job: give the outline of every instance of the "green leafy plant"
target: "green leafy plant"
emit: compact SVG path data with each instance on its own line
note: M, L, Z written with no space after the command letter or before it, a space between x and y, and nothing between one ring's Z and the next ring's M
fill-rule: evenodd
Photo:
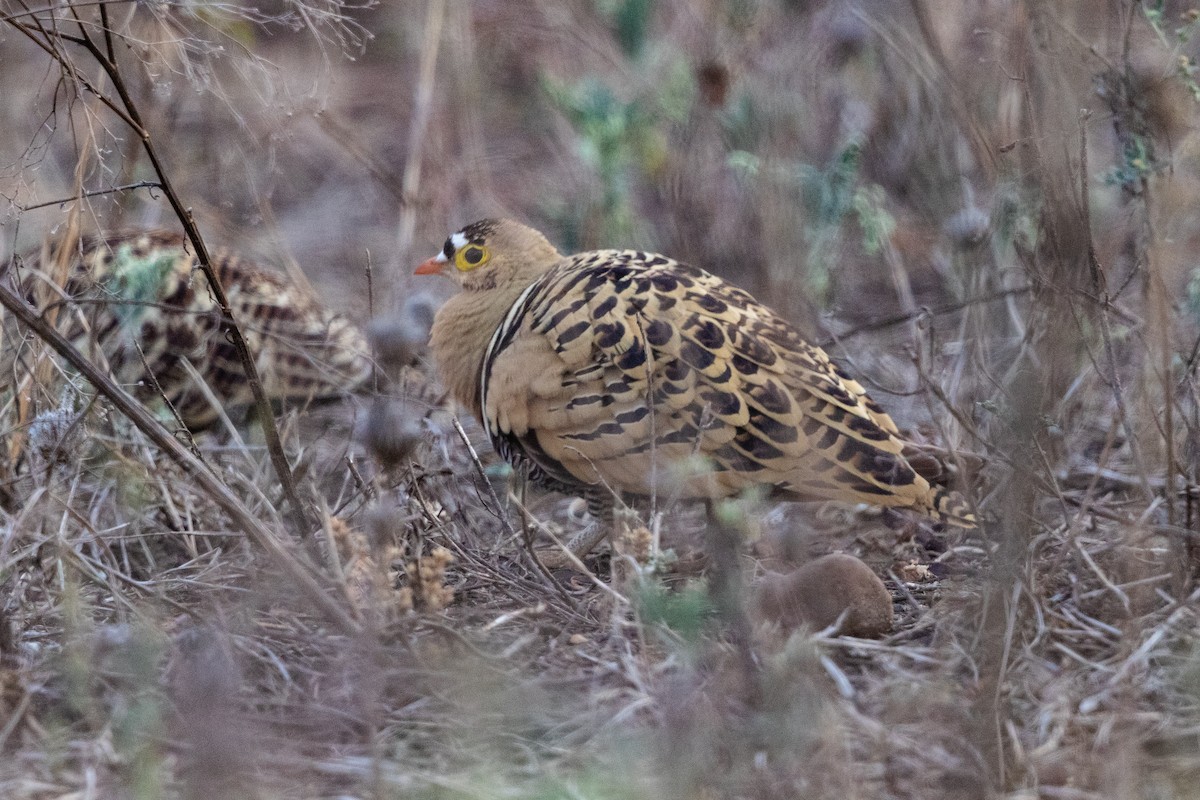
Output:
M857 223L863 249L869 255L877 255L895 227L894 219L885 207L885 193L881 186L860 181L861 145L853 139L843 147L825 168L794 161L768 161L746 151L734 151L729 158L730 166L749 177L760 177L793 194L804 212L802 231L807 250L803 265L805 287L812 297L827 299L831 289L831 279L838 250L845 237L847 223Z
M1158 0L1152 4L1144 2L1140 4L1145 19L1163 46L1177 53L1189 42L1200 28L1200 10L1190 9L1184 12L1181 18L1181 24L1169 30L1165 8L1165 0ZM1179 53L1176 60L1176 73L1196 101L1200 102L1200 85L1195 78L1199 70L1193 58Z
M566 242L571 247L587 244L581 240L590 234L599 241L620 242L643 241L645 234L639 227L634 201L639 183L659 174L665 165L669 150L667 127L687 117L692 104L692 92L687 72L682 62L672 62L664 72L664 79L648 94L624 98L609 85L596 78L587 78L571 85L544 78L543 88L553 108L563 115L575 130L577 158L595 173L599 189L586 205L560 220L564 229L577 240Z
M610 19L617 39L623 51L631 58L638 58L643 52L646 44L650 21L656 4L654 0L609 0L600 4Z
M636 600L640 619L648 629L666 633L669 638L679 641L690 647L697 644L715 612L705 588L702 583L692 583L675 591L658 580L646 580L639 589Z

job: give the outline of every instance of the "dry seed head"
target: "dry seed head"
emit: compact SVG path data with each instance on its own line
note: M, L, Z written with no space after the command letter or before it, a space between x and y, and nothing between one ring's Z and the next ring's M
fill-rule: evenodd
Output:
M374 349L378 363L390 376L398 375L401 369L415 365L427 346L432 318L427 323L424 318L429 314L428 310L410 302L400 313L376 318L367 325L367 336Z
M625 534L623 550L639 564L644 564L648 563L652 555L653 535L650 529L639 521L634 523Z
M419 587L419 596L420 606L424 609L434 611L442 610L454 600L454 590L445 584L445 569L455 560L453 554L445 547L437 546L426 556L405 565L405 570L411 582L407 596L410 607L415 597L412 590Z
M965 250L972 249L982 244L988 238L990 231L990 219L986 212L973 205L969 205L955 213L944 223L943 228L946 235L957 248Z
M379 623L386 621L399 605L404 611L404 603L398 592L394 590L391 572L388 566L394 548L383 548L373 547L369 535L350 527L344 520L334 516L328 521L333 542L337 548L342 569L343 585L347 599L359 617Z
M77 469L81 461L88 435L84 419L76 412L70 397L68 387L58 408L40 414L32 422L28 431L28 444L31 470L37 480L63 480Z
M454 555L449 549L442 546L437 546L431 552L430 557L434 563L444 570L448 566L456 560Z
M397 600L396 605L398 613L407 613L414 610L414 595L411 587L406 586L397 590Z
M189 624L175 635L168 667L168 681L173 697L184 712L193 712L201 708L210 707L215 702L232 702L243 680L227 633L211 626Z
M423 437L424 429L419 416L409 404L397 399L381 396L375 399L369 411L359 437L378 461L386 468L402 463L412 456Z

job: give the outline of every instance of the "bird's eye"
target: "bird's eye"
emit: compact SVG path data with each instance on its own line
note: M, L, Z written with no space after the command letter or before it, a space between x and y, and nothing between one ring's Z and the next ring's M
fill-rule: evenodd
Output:
M455 258L455 263L457 268L461 271L467 271L477 268L488 260L489 255L485 247L470 244L456 251Z

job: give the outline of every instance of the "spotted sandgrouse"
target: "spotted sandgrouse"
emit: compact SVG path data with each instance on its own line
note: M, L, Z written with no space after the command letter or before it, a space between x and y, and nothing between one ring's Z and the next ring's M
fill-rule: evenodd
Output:
M183 362L188 361L219 402L228 408L250 406L253 396L234 347L221 333L220 312L182 234L157 231L82 238L70 251L65 275L54 277L53 259L32 255L10 263L5 280L17 284L28 300L55 313L59 329L93 360L107 364L114 376L148 402L163 395L193 430L212 424L219 414ZM221 248L213 253L212 262L257 365L266 395L274 401L321 399L346 394L365 382L371 373L370 349L359 329L348 319L327 309L310 290L287 279L284 274L257 265ZM15 360L25 357L10 340L6 345ZM147 380L147 366L154 380Z
M657 254L628 250L602 250L563 256L537 231L510 220L482 220L448 237L441 253L418 266L418 275L448 271L463 288L438 311L431 333L432 353L451 395L481 420L498 452L544 487L592 497L619 492L642 496L670 487L691 498L723 498L757 486L785 499L830 499L906 508L957 525L972 527L975 518L963 497L928 483L905 460L896 425L860 384L781 317L742 290L702 270ZM700 457L705 469L687 469Z

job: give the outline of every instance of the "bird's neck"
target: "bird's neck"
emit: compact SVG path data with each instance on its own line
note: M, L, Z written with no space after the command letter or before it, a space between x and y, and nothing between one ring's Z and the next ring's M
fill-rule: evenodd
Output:
M459 404L471 410L476 419L481 419L480 390L480 373L483 359L492 336L527 284L515 282L510 286L496 287L482 291L464 290L447 301L436 317L431 333L430 345L444 385Z

